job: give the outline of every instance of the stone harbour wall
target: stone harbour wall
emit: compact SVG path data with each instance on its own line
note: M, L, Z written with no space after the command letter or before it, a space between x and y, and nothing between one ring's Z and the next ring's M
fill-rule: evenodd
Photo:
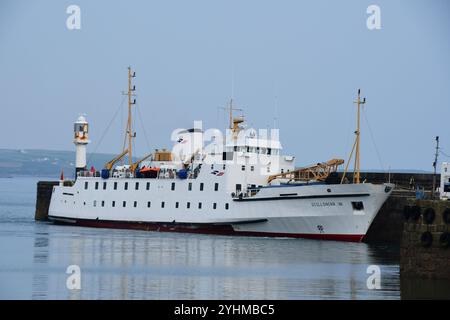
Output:
M48 213L53 187L54 186L59 184L59 181L39 181L37 184L36 208L35 211L35 220L39 220L43 221L48 220Z
M400 271L401 277L407 277L431 279L450 279L450 201L432 200L416 200L410 199L404 211L405 218L408 218L404 224L400 248Z

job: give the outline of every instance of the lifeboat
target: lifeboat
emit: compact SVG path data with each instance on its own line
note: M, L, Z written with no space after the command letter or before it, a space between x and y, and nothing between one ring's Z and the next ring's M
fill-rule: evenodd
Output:
M142 178L157 178L158 174L160 170L160 168L154 168L147 167L140 169L139 173L141 174Z

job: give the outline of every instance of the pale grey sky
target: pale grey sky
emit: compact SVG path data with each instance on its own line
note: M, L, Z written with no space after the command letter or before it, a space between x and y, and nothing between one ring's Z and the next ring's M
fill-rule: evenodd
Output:
M243 108L250 124L258 128L272 127L277 103L281 139L286 152L297 155L297 165L304 165L337 157L346 158L351 147L355 125L355 107L352 103L359 87L367 98L366 112L384 167L398 168L431 169L435 135L441 136L443 150L450 154L450 2L444 0L348 1L203 0L177 1L32 1L0 0L0 103L2 118L0 148L40 148L72 150L72 123L80 113L86 113L91 126L91 143L88 150L92 152L122 100L121 92L127 86L126 69L130 64L137 72L136 83L140 112L151 147L171 147L170 134L174 128L192 126L194 120L203 120L206 127L225 127L225 116L218 108L226 104L231 94L231 83L234 78L234 99ZM122 116L118 116L97 151L116 152L121 149L125 108L124 104ZM382 169L366 124L363 118L362 168ZM66 9L71 3L81 7L81 30L68 30ZM381 30L368 30L366 9L371 3L381 7ZM137 149L140 154L147 153L142 127L137 120Z

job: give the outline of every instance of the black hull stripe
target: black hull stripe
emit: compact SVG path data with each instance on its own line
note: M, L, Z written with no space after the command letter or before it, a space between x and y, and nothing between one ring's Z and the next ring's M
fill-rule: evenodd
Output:
M267 222L269 220L264 218L260 219L244 220L231 221L223 222L179 222L175 221L175 220L171 222L167 221L138 221L116 220L83 219L77 218L72 218L57 216L48 216L49 221L71 224L75 224L78 220L91 221L101 221L107 223L124 223L128 224L132 223L141 224L154 224L174 226L175 225L188 225L192 227L217 226L224 226L239 225L259 223Z
M194 233L207 234L224 235L247 236L274 237L305 238L327 240L342 241L361 242L365 234L330 234L312 233L308 234L298 233L280 233L270 232L242 231L234 230L231 225L201 225L179 224L142 222L120 221L95 220L85 219L76 219L59 217L50 217L50 220L57 224L75 225L87 227L124 229L128 229L163 232L173 232Z
M365 194L359 193L361 194L333 194L321 195L299 196L292 196L276 197L254 198L248 198L234 199L232 200L240 202L243 201L267 201L280 200L301 199L311 199L332 198L338 198L359 197L366 197L371 195L368 193L363 193Z

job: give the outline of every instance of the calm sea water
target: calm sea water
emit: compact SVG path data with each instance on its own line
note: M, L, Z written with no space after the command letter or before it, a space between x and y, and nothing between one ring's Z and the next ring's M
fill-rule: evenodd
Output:
M310 240L234 237L88 228L60 226L34 221L36 184L39 178L0 179L0 299L7 299L400 299L399 252L395 246ZM66 270L69 265L78 265L81 270L81 290L69 290L66 285L67 277ZM368 276L367 267L376 264L381 270L381 289L369 290L366 283Z

